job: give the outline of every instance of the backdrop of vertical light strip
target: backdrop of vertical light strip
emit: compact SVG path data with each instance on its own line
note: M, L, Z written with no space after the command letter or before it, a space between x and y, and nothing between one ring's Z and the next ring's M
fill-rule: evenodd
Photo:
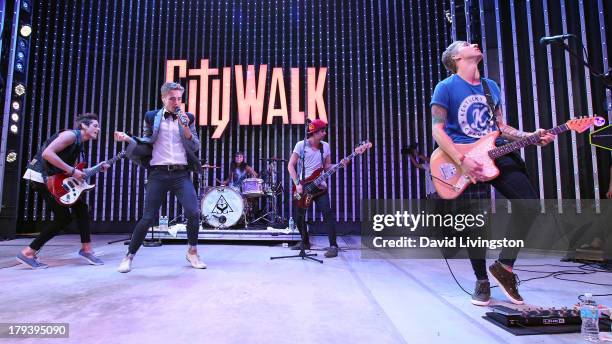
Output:
M537 43L544 34L574 33L584 42L592 63L601 70L608 68L608 45L602 45L610 35L612 6L604 1L565 1L562 14L559 0L549 1L546 13L541 2L465 1L438 0L433 2L415 0L347 1L204 1L186 0L174 2L135 0L111 0L71 3L38 1L35 7L27 102L25 151L31 156L45 139L61 128L71 127L75 114L86 111L98 112L103 130L98 141L88 145L89 164L112 157L123 148L111 140L114 129L140 134L145 110L160 107L159 88L164 79L166 59L187 59L189 66L198 67L201 58L209 58L213 68L268 64L267 88L271 87L271 67L282 67L286 84L290 79L290 67L300 67L302 111L306 97L305 67L328 67L325 97L330 126L329 139L332 143L332 162L341 159L362 139L368 138L375 144L371 151L331 179L331 198L339 221L359 221L360 199L424 198L424 177L400 151L411 142L418 142L421 150L430 153L433 148L429 109L430 96L436 83L448 75L440 63L440 54L454 38L466 39L466 8L476 6L475 16L479 16L481 3L483 23L469 25L471 32L486 30L487 75L499 82L502 68L507 121L528 130L563 122L573 116L601 113L609 115L605 91L598 79L590 78L581 66L556 47L544 48ZM552 147L525 150L524 154L535 185L543 198L597 198L599 185L607 182L607 172L595 168L594 160L610 158L590 148L583 135L560 137L557 170ZM288 158L295 143L302 137L302 125L239 126L233 110L231 123L221 138L213 141L211 127L200 127L198 131L202 141L201 158L224 169L205 175L209 183L225 176L234 150L245 150L248 161L260 172L267 166L258 159L273 156ZM142 216L146 171L125 160L94 180L99 186L87 196L95 224L133 222ZM38 196L22 183L22 225L48 219L47 211ZM161 209L172 217L181 211L172 196ZM279 207L285 216L293 215L287 194L282 196ZM279 165L280 179L286 191L290 186L285 164ZM231 109L237 108L233 91ZM574 114L568 113L572 102Z

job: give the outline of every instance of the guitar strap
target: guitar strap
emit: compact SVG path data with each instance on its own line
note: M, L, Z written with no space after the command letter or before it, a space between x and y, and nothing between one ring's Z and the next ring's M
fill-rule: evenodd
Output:
M498 131L500 131L500 128L497 122L497 118L495 114L495 104L492 97L490 88L487 82L484 78L481 78L481 85L482 83L484 93L487 100L487 104L489 108L489 111L492 117L492 121L497 128Z

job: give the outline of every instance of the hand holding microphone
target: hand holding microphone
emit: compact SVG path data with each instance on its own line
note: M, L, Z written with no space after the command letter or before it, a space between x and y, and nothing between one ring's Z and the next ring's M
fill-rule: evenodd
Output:
M176 115L177 113L178 118L183 126L188 127L189 125L189 120L186 114L183 113L181 108L178 105L175 110Z

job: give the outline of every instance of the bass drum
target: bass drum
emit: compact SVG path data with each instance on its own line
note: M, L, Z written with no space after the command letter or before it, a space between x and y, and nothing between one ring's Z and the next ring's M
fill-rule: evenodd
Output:
M244 204L243 199L239 192L229 187L220 186L211 188L205 195L201 203L201 208L203 220L212 227L221 228L230 227L234 225L240 220L244 213Z

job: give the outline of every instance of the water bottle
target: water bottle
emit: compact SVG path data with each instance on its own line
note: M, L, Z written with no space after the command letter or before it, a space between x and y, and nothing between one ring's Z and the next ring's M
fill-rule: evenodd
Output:
M168 229L168 216L161 216L159 220L159 231L167 231Z
M580 313L582 321L581 329L581 333L585 341L592 342L599 342L599 316L597 304L594 300L591 293L585 293L582 301L580 305Z
M290 217L288 225L290 231L295 231L295 223L293 218L291 217Z

